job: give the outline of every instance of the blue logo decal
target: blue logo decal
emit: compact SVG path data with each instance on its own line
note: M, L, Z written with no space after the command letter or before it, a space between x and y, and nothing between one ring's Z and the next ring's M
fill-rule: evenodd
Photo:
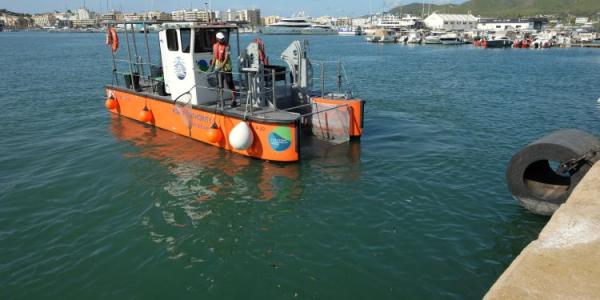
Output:
M276 127L269 135L269 143L272 149L278 152L282 152L288 149L291 145L291 130L286 127Z
M182 80L186 78L187 72L183 61L180 57L176 57L174 65L175 73L178 79Z

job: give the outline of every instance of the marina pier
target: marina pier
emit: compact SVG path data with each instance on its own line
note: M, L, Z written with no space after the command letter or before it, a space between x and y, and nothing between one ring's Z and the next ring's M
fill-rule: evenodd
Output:
M598 279L600 275L600 242L600 164L595 164L568 199L554 214L537 239L529 244L511 264L489 291L483 299L489 300L512 299L596 299L600 293L600 283Z

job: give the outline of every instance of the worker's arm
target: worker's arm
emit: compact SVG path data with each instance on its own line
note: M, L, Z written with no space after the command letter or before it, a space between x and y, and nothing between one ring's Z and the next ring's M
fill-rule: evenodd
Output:
M225 57L223 61L224 61L224 63L228 62L230 58L230 48L228 45L225 50Z
M210 62L209 70L212 71L213 71L216 64L216 58L215 47L213 44L212 58Z

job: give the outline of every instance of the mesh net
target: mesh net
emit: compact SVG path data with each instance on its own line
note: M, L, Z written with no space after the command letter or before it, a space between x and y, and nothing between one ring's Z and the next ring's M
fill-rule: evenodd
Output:
M315 103L314 108L317 113L311 116L312 133L316 137L321 140L334 144L341 144L349 141L349 112L347 106L336 107L337 105L319 103Z
M192 97L190 93L186 93L178 98L175 102L175 107L182 121L188 129L192 127Z

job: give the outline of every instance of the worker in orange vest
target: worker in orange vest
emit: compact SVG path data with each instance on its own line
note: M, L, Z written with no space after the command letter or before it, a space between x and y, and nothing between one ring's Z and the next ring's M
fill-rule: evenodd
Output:
M233 79L231 57L229 45L227 43L225 36L221 31L216 34L217 42L213 46L213 58L211 62L211 68L218 73L219 78L220 88L225 88L224 85L227 84L227 88L232 91L232 95L233 101L230 107L236 107L239 105L236 100L236 95L237 95Z

